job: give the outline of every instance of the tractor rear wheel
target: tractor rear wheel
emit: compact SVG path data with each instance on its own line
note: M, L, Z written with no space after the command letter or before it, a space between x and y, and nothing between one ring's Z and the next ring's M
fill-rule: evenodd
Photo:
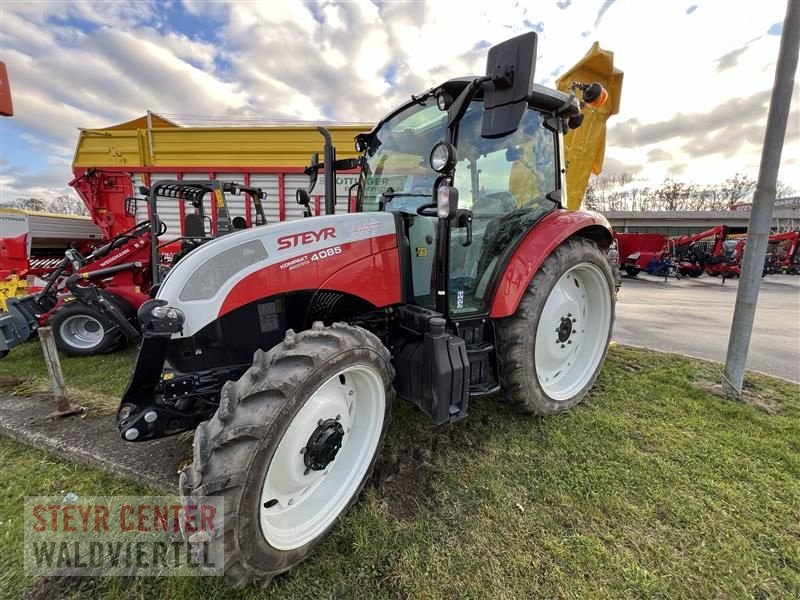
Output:
M613 276L603 253L594 242L583 238L570 238L559 246L544 262L531 281L514 315L499 322L496 330L499 340L500 381L506 400L522 412L541 416L559 413L579 403L594 383L606 357L614 320L615 298Z
M124 341L121 332L99 310L78 300L74 300L64 304L53 312L48 321L48 325L52 328L54 339L58 350L68 356L74 357L87 356L107 353L113 351Z
M327 328L318 322L311 329L296 334L289 329L283 342L267 352L256 351L253 364L237 382L229 382L223 387L218 412L195 431L193 465L182 472L180 486L184 504L210 494L224 496L226 509L224 528L210 544L221 544L225 559L225 576L229 583L236 586L251 582L266 586L274 575L287 571L307 557L357 498L371 472L384 438L394 394L392 384L394 373L389 352L376 336L358 327L337 323Z

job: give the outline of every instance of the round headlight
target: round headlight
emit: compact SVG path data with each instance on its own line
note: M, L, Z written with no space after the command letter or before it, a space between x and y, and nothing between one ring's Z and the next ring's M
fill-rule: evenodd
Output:
M430 156L430 164L434 171L442 173L448 171L456 164L456 151L453 145L446 142L440 142L434 146Z
M452 103L453 99L451 95L445 92L441 92L436 98L437 106L439 110L443 111L448 109Z

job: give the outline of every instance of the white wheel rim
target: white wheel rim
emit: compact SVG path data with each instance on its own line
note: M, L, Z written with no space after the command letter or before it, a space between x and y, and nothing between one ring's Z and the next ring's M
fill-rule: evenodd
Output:
M539 385L552 400L563 401L571 399L583 389L592 378L604 354L608 342L611 314L611 298L607 280L600 268L590 263L580 263L565 273L551 290L541 314L536 333L534 358ZM569 331L566 323L571 323Z
M363 479L376 451L383 426L386 399L383 381L376 371L364 364L347 368L330 378L313 393L292 420L277 448L268 468L262 488L260 508L260 526L262 535L271 546L279 550L290 550L303 546L323 534L346 507ZM332 462L323 470L308 470L301 452L322 420L336 419L344 431L341 447Z
M96 319L87 315L74 315L69 317L62 322L60 334L62 339L68 344L73 347L81 349L90 349L95 347L100 344L105 334L104 326Z

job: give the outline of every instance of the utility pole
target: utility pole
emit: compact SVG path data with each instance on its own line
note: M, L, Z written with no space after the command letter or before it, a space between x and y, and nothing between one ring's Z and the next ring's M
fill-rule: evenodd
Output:
M731 328L722 385L726 394L736 397L740 397L743 384L747 357L770 230L771 219L776 195L776 183L784 141L800 45L800 0L787 0L787 5L769 110L757 185L754 195L748 229L747 239Z

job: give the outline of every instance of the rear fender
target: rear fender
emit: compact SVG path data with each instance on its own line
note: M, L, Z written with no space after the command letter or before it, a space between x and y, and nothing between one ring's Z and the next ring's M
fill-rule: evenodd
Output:
M569 211L561 209L550 213L535 225L524 237L506 263L496 286L490 310L490 317L495 318L507 317L514 314L520 301L530 282L544 261L563 241L572 236L584 237L596 242L600 248L608 248L612 241L612 228L604 216L590 211Z

